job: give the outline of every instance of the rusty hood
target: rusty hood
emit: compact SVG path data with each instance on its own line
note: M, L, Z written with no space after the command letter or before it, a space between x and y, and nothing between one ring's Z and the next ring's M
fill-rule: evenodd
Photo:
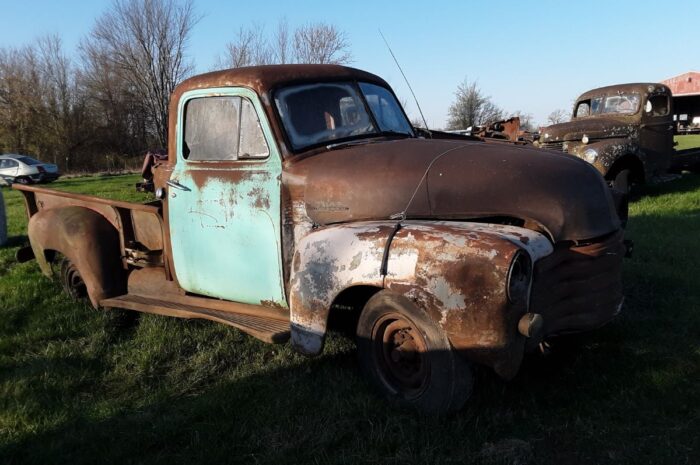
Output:
M506 144L440 140L406 139L370 143L322 152L292 163L288 168L287 176L303 181L304 204L308 215L314 223L321 225L353 221L390 219L404 212L408 218L427 218L460 220L502 217L517 218L549 234L554 241L567 240L580 241L599 237L617 230L620 226L609 189L600 174L589 164L572 156Z
M639 125L625 119L594 117L593 118L583 119L553 125L549 126L542 130L543 142L566 141L580 140L585 134L590 140L609 138L625 138L631 136Z

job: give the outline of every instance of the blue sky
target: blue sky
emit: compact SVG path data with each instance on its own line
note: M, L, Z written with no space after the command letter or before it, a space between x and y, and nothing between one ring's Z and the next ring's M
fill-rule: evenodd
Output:
M377 31L381 28L410 80L430 125L435 128L443 126L457 86L466 78L477 81L483 92L508 111L521 110L534 115L536 121L543 123L552 110L559 108L569 109L576 95L590 88L622 82L657 81L691 70L700 70L700 53L697 24L700 13L700 2L665 3L648 1L501 1L497 3L465 1L414 1L392 2L355 0L350 2L308 1L251 1L195 0L196 9L203 17L193 31L189 51L199 72L210 70L227 42L233 39L239 27L257 23L272 31L280 18L286 18L291 26L320 21L331 23L345 31L352 46L353 66L373 72L385 78L407 104L408 114L417 115L413 100ZM0 46L20 46L43 34L56 33L62 37L67 51L72 53L97 16L110 6L111 1L37 0L28 2L1 0L2 26L0 30Z

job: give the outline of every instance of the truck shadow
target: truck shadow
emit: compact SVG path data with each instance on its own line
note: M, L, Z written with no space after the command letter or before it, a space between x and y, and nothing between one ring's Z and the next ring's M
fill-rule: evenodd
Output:
M264 364L232 380L221 367L192 389L168 383L152 374L135 386L137 396L115 388L114 399L108 393L96 393L108 366L79 352L58 359L39 351L27 362L1 361L0 381L14 390L3 394L6 404L19 401L41 414L45 432L11 437L4 428L0 455L4 464L35 463L291 463L310 462L355 463L359 462L484 463L483 445L514 437L525 441L532 447L537 463L635 463L643 456L650 462L685 463L697 444L697 421L692 413L700 401L696 383L700 376L700 355L697 351L700 322L700 291L695 270L700 256L696 241L700 233L700 215L685 211L674 214L632 216L629 225L636 244L635 255L625 263L625 309L615 321L594 332L554 339L550 356L528 355L518 375L508 383L487 370L477 370L474 394L463 411L448 417L433 417L395 408L379 398L358 370L352 345L312 360L287 354L282 366ZM700 175L672 182L663 187L678 192L700 189ZM56 382L76 367L84 368L85 376L73 384ZM157 396L149 396L154 388L163 391ZM140 402L138 393L151 400ZM61 398L72 406L64 409ZM182 320L173 325L193 324Z
M19 235L17 236L10 236L5 243L0 248L5 248L20 247L29 244L29 238L25 235Z
M700 189L700 173L692 173L684 172L680 178L654 184L645 184L634 190L632 196L632 200L638 200L645 197L655 197L668 194L676 193L691 192Z

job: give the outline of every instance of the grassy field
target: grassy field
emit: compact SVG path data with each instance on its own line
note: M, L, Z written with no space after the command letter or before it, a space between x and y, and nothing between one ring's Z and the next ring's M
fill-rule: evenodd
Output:
M700 148L700 134L693 134L691 135L678 135L674 136L674 141L678 143L675 147L676 150L683 150L693 148Z
M513 382L505 383L486 370L478 372L474 395L464 412L443 419L395 410L376 397L357 369L353 341L332 335L322 356L308 360L284 346L265 345L229 327L213 323L143 315L135 328L120 332L105 330L105 316L83 304L72 303L61 292L59 286L41 275L35 262L16 264L12 256L26 238L26 219L19 193L2 189L9 210L10 244L0 250L0 464L186 463L380 463L695 464L700 463L700 246L700 175L686 175L681 179L650 188L632 205L628 236L636 242L635 256L625 264L626 307L620 317L599 331L555 342L551 356L530 356ZM133 190L134 176L106 178L82 178L58 182L52 187L131 200L144 198Z

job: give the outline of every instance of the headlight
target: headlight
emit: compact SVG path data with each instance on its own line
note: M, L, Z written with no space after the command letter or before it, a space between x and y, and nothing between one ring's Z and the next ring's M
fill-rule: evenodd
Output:
M584 134L581 140L581 141L584 145L587 144L588 144L589 140L588 136L585 134Z
M589 148L583 152L582 157L591 164L595 162L598 156L598 152L595 149Z
M508 274L507 285L507 291L508 299L513 303L517 304L526 303L528 297L532 276L532 264L529 256L526 252L518 251L512 260Z

